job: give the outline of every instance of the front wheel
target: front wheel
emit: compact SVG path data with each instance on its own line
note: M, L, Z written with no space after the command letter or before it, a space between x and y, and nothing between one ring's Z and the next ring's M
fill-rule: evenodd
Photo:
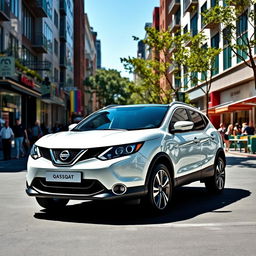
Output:
M205 185L206 187L210 192L217 193L221 192L224 188L225 184L225 163L222 157L218 156L218 157L215 162L214 167L214 176L211 177L206 179L205 181Z
M51 198L44 198L36 197L37 203L42 207L48 210L57 210L65 207L69 201L68 199Z
M169 172L168 168L164 165L163 164L159 164L154 167L154 168L150 177L148 185L148 194L146 199L146 203L150 206L150 208L158 212L162 212L167 209L170 203L172 195L172 181Z

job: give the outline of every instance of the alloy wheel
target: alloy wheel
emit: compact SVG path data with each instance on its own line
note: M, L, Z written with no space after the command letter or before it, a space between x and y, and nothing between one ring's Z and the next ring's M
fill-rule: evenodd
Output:
M161 210L165 209L168 204L170 197L171 192L169 175L167 174L165 170L161 169L156 172L153 182L153 198L155 206L160 210Z

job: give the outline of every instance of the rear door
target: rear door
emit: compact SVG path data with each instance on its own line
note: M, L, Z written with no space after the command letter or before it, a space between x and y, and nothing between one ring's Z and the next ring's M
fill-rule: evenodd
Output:
M205 118L204 118L202 114L194 110L189 109L188 111L192 122L194 123L194 129L193 127L194 135L195 139L198 140L198 145L200 145L201 154L201 169L202 169L210 165L211 160L214 159L215 154L216 150L216 142L214 134L210 130L214 130L213 129L209 129L209 131L207 130L207 126L209 121Z

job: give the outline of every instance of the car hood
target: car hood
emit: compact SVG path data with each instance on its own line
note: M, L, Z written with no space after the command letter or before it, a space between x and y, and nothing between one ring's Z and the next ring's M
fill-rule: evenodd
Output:
M46 135L38 140L35 145L48 148L89 148L102 147L132 143L141 142L158 138L161 136L162 132L158 129L148 129L146 130L138 130L134 131L120 130L99 130L78 132L74 131L62 132Z

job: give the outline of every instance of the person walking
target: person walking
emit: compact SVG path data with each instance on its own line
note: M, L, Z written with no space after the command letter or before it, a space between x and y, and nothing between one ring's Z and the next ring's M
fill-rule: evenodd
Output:
M41 136L42 138L43 133L42 135L42 131L39 124L39 121L36 121L34 127L33 125L32 129L31 133L32 131L31 145L33 145Z
M15 137L16 154L16 159L18 159L20 158L20 154L21 152L21 156L24 157L26 155L25 152L23 145L24 137L26 141L27 140L28 140L27 132L25 128L22 125L19 119L16 119L16 124L13 128L13 132Z
M229 140L229 136L232 135L233 135L233 126L234 125L230 124L227 129L227 130L224 135L224 140L226 147L226 151L229 151L230 145L231 144Z
M219 127L218 131L220 134L224 143L225 140L224 135L225 135L226 129L223 123L220 123L220 129Z
M1 139L2 137L3 152L4 156L4 160L10 160L11 158L11 142L14 137L14 135L13 131L9 126L9 121L6 120L5 123L4 127L1 129L0 133Z

